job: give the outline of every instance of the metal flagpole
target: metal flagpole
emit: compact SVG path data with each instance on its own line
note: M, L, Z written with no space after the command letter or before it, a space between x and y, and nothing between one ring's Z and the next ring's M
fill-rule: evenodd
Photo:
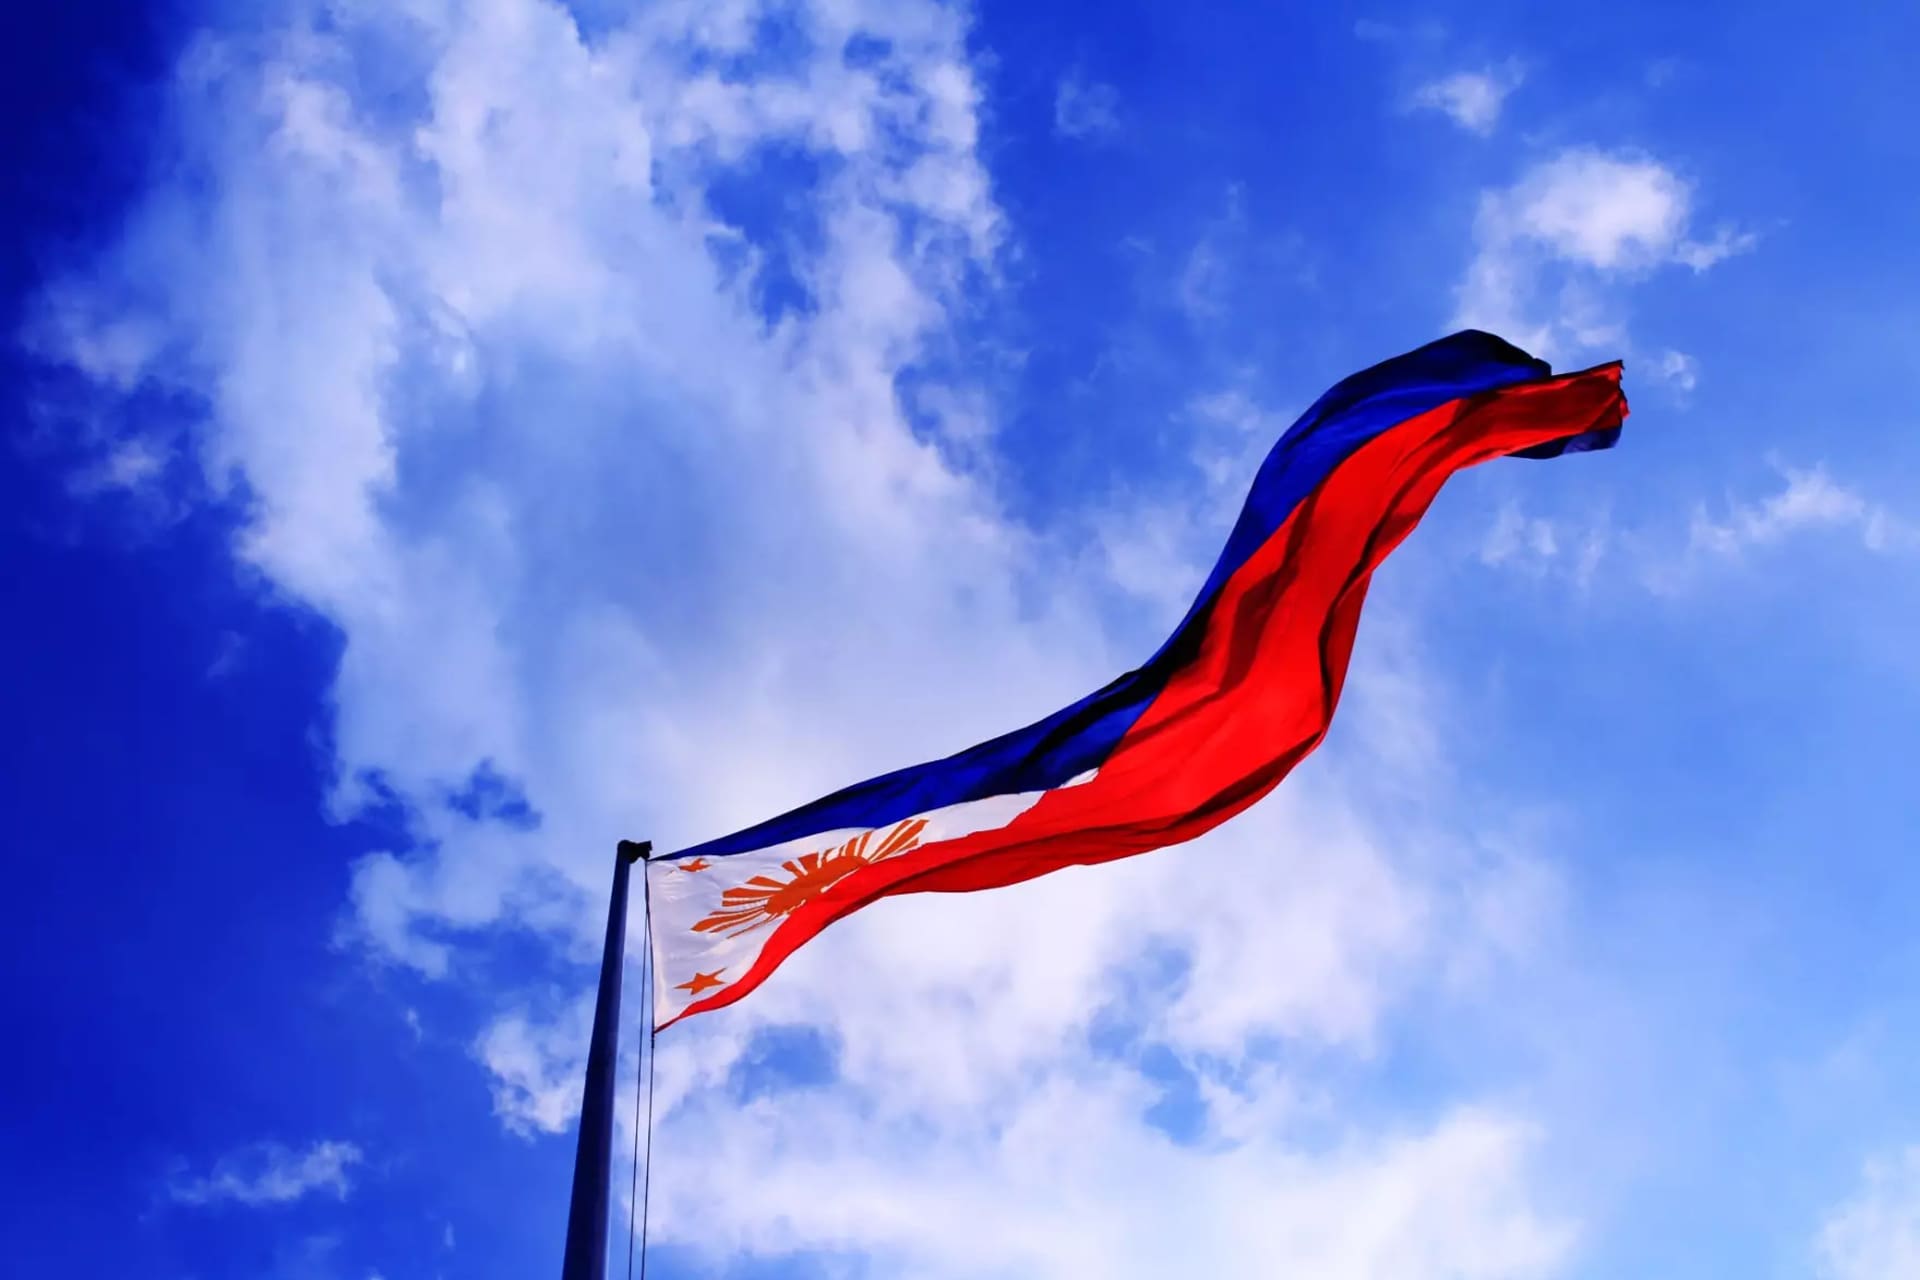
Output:
M618 845L611 901L584 1086L562 1276L562 1280L605 1280L614 1084L630 866L650 854L651 843L622 841Z

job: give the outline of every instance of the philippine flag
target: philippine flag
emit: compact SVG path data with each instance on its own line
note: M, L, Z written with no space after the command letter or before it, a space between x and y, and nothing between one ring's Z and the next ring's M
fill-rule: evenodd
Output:
M1282 436L1263 463L1223 553L1180 625L1148 662L1053 715L957 754L860 783L744 830L648 862L657 1027L737 1001L765 980L787 956L831 922L882 896L909 892L962 892L1016 883L1065 866L1109 861L1195 838L1260 799L1321 742L1338 701L1370 576L1424 514L1447 478L1464 467L1506 455L1539 458L1612 446L1627 412L1617 362L1565 376L1496 337L1467 330L1351 376L1327 392Z

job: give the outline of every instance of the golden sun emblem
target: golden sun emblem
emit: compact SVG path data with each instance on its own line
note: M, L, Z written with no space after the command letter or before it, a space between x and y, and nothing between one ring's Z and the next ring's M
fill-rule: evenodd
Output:
M693 932L714 932L731 939L780 920L853 871L917 848L928 820L914 817L895 824L875 843L876 830L863 833L834 848L808 853L782 864L789 878L783 881L771 875L758 875L722 893L720 908L692 925Z

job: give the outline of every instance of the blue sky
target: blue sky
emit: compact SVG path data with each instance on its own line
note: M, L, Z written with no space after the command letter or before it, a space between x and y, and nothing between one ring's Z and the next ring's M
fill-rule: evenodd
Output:
M0 365L5 787L14 891L0 899L8 1120L0 1129L0 1229L22 1274L343 1279L540 1274L557 1266L597 931L614 840L691 844L874 772L962 746L1073 700L1151 651L1205 574L1260 454L1301 408L1339 376L1468 323L1492 328L1566 368L1624 357L1634 414L1617 451L1464 475L1377 580L1334 734L1278 795L1195 845L986 895L885 902L825 934L749 1000L661 1038L655 1276L1800 1277L1883 1280L1920 1274L1920 962L1911 727L1920 711L1920 451L1905 373L1917 340L1915 16L1790 6L1625 4L1553 24L1525 5L1232 7L802 3L80 4L8 17Z

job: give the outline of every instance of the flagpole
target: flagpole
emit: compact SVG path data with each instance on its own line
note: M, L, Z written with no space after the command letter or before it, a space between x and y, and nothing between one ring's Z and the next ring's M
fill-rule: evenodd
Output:
M650 842L621 841L618 846L604 948L584 1085L562 1275L562 1280L605 1280L615 1070L630 866L651 852Z

